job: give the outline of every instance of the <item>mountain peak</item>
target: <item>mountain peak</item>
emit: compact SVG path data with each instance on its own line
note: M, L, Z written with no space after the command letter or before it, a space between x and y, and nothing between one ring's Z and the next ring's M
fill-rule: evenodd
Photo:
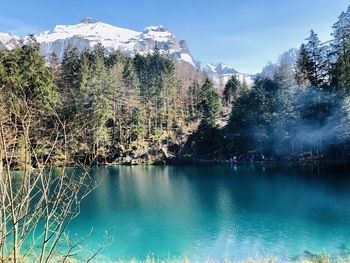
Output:
M232 67L227 65L223 63L218 63L216 64L207 64L204 68L204 70L213 81L216 86L222 88L223 88L231 76L236 76L242 84L244 81L248 86L252 86L253 84L253 80L251 76L247 74L241 73Z
M99 22L98 20L90 17L83 17L85 18L81 19L80 23L89 24L93 24Z
M170 31L167 27L160 25L156 25L158 26L149 26L144 29L144 32L148 32L152 31L159 32L170 32Z
M213 73L223 74L227 74L230 75L240 73L232 67L227 65L223 63L219 63L217 64L207 64L206 69L206 71L209 71Z
M118 27L110 24L104 23L90 17L85 17L78 24L68 25L57 25L51 30L43 32L35 36L41 47L41 54L47 58L54 52L62 60L65 49L69 46L74 46L80 51L87 49L92 49L99 43L109 51L120 50L124 52L128 55L142 54L143 55L154 52L155 48L163 52L169 53L174 59L188 63L195 67L196 66L190 51L187 45L184 41L178 40L174 34L167 28L161 25L146 27L143 32L139 32L132 30ZM0 37L1 46L10 47L10 43L11 35L2 33Z

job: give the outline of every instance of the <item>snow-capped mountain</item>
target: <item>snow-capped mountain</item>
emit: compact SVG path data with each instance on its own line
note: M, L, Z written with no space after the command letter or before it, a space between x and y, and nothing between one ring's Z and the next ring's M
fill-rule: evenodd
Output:
M195 66L194 60L188 47L184 40L179 41L170 30L163 26L153 26L147 27L141 32L131 30L118 27L89 18L85 18L75 25L57 25L51 30L47 31L35 36L37 40L41 45L41 52L45 57L49 57L53 52L61 58L66 47L71 45L81 50L93 48L97 43L101 43L107 50L121 50L130 55L141 54L146 54L154 51L156 47L162 52L166 52L170 54L176 59L190 64ZM0 40L6 48L8 47L10 34L1 33ZM20 39L17 36L11 35L15 39Z
M70 45L75 47L81 51L85 49L92 49L96 44L100 43L109 51L120 50L129 55L152 53L156 47L162 53L167 53L173 56L174 59L187 63L197 68L189 48L184 40L178 40L174 34L167 28L163 26L151 26L147 27L141 32L131 30L118 27L90 18L84 18L78 24L72 25L57 25L52 30L46 31L35 36L41 47L41 53L48 59L53 52L62 60L64 50ZM233 75L237 76L241 82L245 82L248 85L252 85L253 81L251 75L240 73L232 67L220 63L218 64L208 64L203 69L214 82L217 87L224 87L229 78ZM10 33L0 33L0 45L10 49L22 38ZM26 37L22 39L25 41Z
M241 73L236 70L232 67L229 66L222 63L217 63L219 64L207 64L203 69L206 74L212 79L216 87L223 88L227 82L233 75L237 77L242 83L245 82L248 86L252 86L253 84L253 76L249 75L250 74Z
M1 33L0 31L0 46L3 46L8 48L12 48L15 44L20 38L18 36L8 33Z

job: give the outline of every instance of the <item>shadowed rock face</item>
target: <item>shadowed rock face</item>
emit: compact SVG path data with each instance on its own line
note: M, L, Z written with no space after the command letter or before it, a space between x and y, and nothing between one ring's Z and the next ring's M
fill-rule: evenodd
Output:
M98 21L99 20L89 17L85 17L79 22L82 23L88 24L93 23L97 23Z
M194 60L188 47L185 41L179 41L173 33L167 28L163 26L153 26L147 27L141 32L139 32L110 25L89 17L85 17L77 25L58 25L51 30L47 31L35 36L37 40L41 45L41 52L47 59L53 52L62 60L64 50L69 46L75 47L81 51L85 49L92 49L96 44L101 43L108 51L119 50L123 51L129 55L152 53L156 48L162 53L166 53L173 56L176 59L190 64L195 67ZM0 41L5 47L9 47L9 40L12 38L21 39L18 37L5 33L0 33Z
M79 50L82 51L82 50L91 48L90 42L88 40L81 37L74 37L70 38L64 39L59 39L53 42L42 42L41 45L41 52L47 59L53 53L54 53L61 59L63 58L63 54L65 49L69 46L71 46L75 47Z

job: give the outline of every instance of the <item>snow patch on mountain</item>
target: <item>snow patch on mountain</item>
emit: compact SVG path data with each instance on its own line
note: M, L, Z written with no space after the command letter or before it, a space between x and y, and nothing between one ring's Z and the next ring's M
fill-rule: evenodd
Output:
M210 70L212 72L222 75L232 75L240 72L234 69L234 68L222 63L217 63L219 64L208 64L207 66Z
M140 39L149 39L160 42L167 42L171 37L172 39L173 35L166 27L159 25L161 26L150 26L145 28L141 35Z
M192 56L190 54L182 53L181 52L180 60L181 60L190 64L194 66L195 66L193 60Z
M220 88L224 88L224 87L228 81L232 76L236 76L240 81L241 83L245 83L246 85L251 86L253 85L253 76L252 76L248 74L238 72L236 69L223 63L220 63L216 64L207 64L203 69L206 74L212 79L216 87Z
M68 39L74 37L78 37L84 38L90 41L92 45L96 44L99 42L103 45L110 47L114 47L121 43L125 43L129 41L133 38L135 38L141 33L134 31L117 27L105 23L99 22L93 23L80 23L76 25L57 25L54 29L40 34L36 37L39 42L53 42L61 40Z
M0 31L0 46L2 45L7 48L13 48L14 46L20 39L18 36L8 33L1 33Z

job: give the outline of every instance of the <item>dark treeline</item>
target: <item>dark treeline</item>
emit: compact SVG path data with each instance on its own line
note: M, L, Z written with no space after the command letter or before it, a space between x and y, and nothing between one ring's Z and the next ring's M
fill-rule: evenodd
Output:
M35 134L30 135L32 145L11 145L17 152L20 160L31 147L40 148L40 158L47 158L46 154L53 142L68 148L69 156L60 156L60 151L56 152L54 157L57 161L68 158L74 161L92 161L93 155L100 162L116 162L122 159L123 161L138 158L151 162L168 157L186 140L186 135L195 129L203 115L207 114L206 101L213 96L219 101L219 97L211 82L207 81L202 73L189 65L174 61L166 54L161 55L158 50L146 56L137 55L131 58L118 51L109 54L100 44L93 49L80 52L72 46L66 49L61 62L54 53L47 63L40 54L40 47L33 37L27 41L10 50L2 49L0 53L1 118L5 123L8 119L16 128L7 136L19 138L26 132L21 127L21 123L29 121L36 126ZM62 138L51 138L50 130L56 127L57 122L64 125L65 142Z
M206 134L198 134L191 143L197 142L196 155L211 158L227 158L235 156L245 159L279 158L283 157L298 158L302 155L312 158L328 158L349 157L350 148L350 7L346 12L342 13L338 22L333 25L333 40L322 44L314 30L298 50L291 50L282 55L277 64L270 64L258 75L252 88L243 87L234 77L227 83L224 92L224 105L232 104L232 110L226 127L222 129L215 129Z

